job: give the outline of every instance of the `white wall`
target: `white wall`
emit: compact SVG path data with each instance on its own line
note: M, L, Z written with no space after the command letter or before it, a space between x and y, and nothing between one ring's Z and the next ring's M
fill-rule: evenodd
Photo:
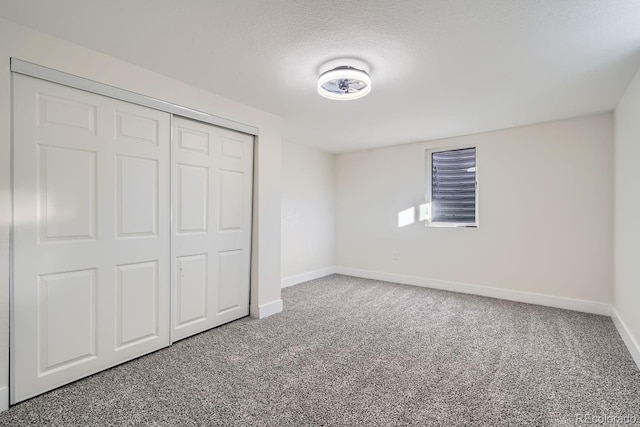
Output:
M8 382L9 306L9 247L10 205L9 181L10 173L11 86L9 58L14 57L66 72L199 110L257 127L260 133L256 147L256 182L254 201L254 248L251 299L251 311L253 316L275 311L280 307L280 203L281 119L277 117L102 54L31 30L0 19L0 366L0 408L6 404L6 387Z
M597 302L604 310L612 300L613 148L613 119L610 114L553 122L449 139L337 155L336 164L337 242L337 264L339 268L356 269L453 282L453 290L460 284L478 285ZM398 229L397 212L425 202L425 148L477 145L479 192L479 229L427 228L421 221ZM399 260L392 260L395 251Z
M615 110L615 235L614 306L620 318L626 326L628 333L635 342L636 358L640 355L640 311L637 307L640 303L640 70L638 72Z
M332 268L335 263L335 210L334 155L304 146L288 143L282 143L282 245L281 274L284 279Z

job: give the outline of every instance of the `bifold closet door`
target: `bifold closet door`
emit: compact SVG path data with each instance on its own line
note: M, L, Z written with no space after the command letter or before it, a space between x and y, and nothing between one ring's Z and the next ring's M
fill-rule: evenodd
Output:
M172 340L178 340L249 314L250 262L252 194L253 136L174 116L172 123L173 132L172 145L172 192L174 223L172 242L173 278L173 313Z
M14 236L14 266L11 359L11 399L14 403L117 364L168 345L170 336L170 115L165 113L21 75L14 75Z

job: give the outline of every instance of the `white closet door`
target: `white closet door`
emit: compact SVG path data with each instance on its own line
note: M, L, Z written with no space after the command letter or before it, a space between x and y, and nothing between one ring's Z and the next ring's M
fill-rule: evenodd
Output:
M174 224L172 244L173 272L173 314L172 341L178 340L249 314L250 261L252 193L253 137L247 135L175 116L172 123L173 132L172 145L172 192Z
M12 402L17 402L130 359L168 345L170 340L170 118L168 114L25 76L14 75L14 270L11 361Z

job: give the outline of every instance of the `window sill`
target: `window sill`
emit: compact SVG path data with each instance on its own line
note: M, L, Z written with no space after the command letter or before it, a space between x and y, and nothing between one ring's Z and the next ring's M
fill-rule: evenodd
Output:
M452 223L434 222L432 223L426 222L426 227L439 228L478 228L478 224L476 223L471 224L469 223Z

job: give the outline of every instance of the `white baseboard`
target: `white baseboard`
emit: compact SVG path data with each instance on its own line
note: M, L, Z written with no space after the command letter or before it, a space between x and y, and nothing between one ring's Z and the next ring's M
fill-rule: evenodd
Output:
M321 269L287 277L281 279L281 288L283 288L323 277L336 273L336 266L332 266Z
M0 387L0 412L8 410L9 406L9 388L5 386L6 387Z
M640 346L631 333L628 328L625 322L623 321L615 307L612 307L612 315L611 315L613 322L617 329L621 337L629 351L632 357L639 369L640 369Z
M283 311L283 303L282 299L278 299L269 303L257 306L257 311L254 306L251 306L250 311L250 316L258 319L262 319L275 314L279 313Z
M390 273L344 267L337 267L336 272L339 274L398 283L443 290L477 295L501 299L559 308L602 315L611 316L611 305L605 303L541 294L461 283Z

